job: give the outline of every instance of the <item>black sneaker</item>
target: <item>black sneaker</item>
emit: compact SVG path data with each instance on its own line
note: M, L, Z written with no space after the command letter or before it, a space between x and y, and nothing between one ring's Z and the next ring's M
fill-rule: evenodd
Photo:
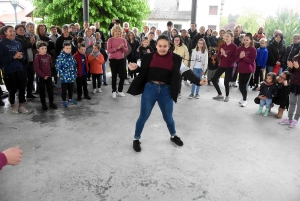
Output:
M257 85L251 90L253 91L257 91L258 85Z
M43 111L47 111L48 109L47 105L46 104L42 104L42 109Z
M49 106L50 108L55 110L58 109L57 105L53 103L50 103Z
M137 152L141 152L141 148L140 144L141 144L139 140L134 140L133 143L133 149Z
M84 99L91 100L91 97L87 95L83 97L86 98Z
M79 97L78 96L77 101L81 101L82 99L83 98Z
M175 143L175 144L179 146L183 146L183 143L179 137L178 138L176 134L173 139L171 136L170 140Z
M105 86L109 85L105 82L102 84Z

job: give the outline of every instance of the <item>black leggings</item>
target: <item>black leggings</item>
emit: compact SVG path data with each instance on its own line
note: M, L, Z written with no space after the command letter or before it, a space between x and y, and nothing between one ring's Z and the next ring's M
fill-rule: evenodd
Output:
M102 74L92 74L92 79L93 89L96 89L96 79L97 81L97 87L100 88L101 88L102 78Z
M53 96L53 92L52 81L51 77L48 77L47 80L42 79L44 78L38 77L38 85L40 96L40 100L42 104L46 104L46 100L45 95L46 89L47 89L49 101L51 103L53 103L54 98Z
M19 92L19 104L23 104L21 103L25 102L25 96L26 80L26 75L25 75L23 70L18 71L13 73L7 73L4 75L4 79L6 87L9 92L9 100L11 105L14 105L15 103L15 95L18 90Z
M242 74L240 72L239 77L239 89L242 94L244 102L245 101L247 100L247 89L250 79L252 75L252 73Z
M62 101L66 101L67 90L68 92L68 98L71 99L72 99L73 92L74 82L70 83L61 83L61 87L62 91L61 90L62 97Z
M225 72L224 84L226 93L226 96L229 96L229 82L230 82L232 77L233 67L218 67L212 79L213 84L215 88L216 89L218 94L221 95L222 93L219 86L219 79L224 72Z

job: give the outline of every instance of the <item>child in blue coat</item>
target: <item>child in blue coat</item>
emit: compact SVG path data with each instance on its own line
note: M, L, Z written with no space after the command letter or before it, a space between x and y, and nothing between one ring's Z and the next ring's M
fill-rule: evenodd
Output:
M72 47L70 43L66 41L63 45L63 48L60 54L57 58L56 63L56 69L58 73L58 75L59 79L60 77L62 93L61 91L62 99L62 105L63 107L67 107L66 96L67 90L68 92L68 103L74 105L78 104L72 99L74 83L76 79L77 73L77 63L72 54L71 53Z

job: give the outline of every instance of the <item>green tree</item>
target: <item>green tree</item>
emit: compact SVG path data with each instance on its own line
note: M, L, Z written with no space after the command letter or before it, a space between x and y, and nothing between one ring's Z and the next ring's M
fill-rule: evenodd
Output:
M99 21L103 31L107 33L107 28L111 22L112 18L118 18L122 22L129 22L131 27L135 26L136 27L141 28L143 25L143 20L147 18L150 13L150 8L147 0L94 0L89 2L89 12L90 22L93 23ZM69 23L73 23L77 22L82 25L83 23L83 4L82 0L33 0L33 3L36 8L34 12L34 16L42 19L41 22L50 25L61 25Z
M263 23L263 19L261 18L261 14L254 10L252 10L248 8L244 8L242 14L243 12L243 14L239 16L236 22L236 24L241 24L243 28L243 31L252 33L252 34L256 33L258 29Z
M295 34L300 34L300 28L299 23L300 17L299 13L295 12L295 11L284 8L285 9L278 10L275 17L271 16L270 16L266 19L264 27L265 27L265 32L269 40L270 39L271 39L275 30L281 30L286 41L286 45L288 45L292 43L292 36Z

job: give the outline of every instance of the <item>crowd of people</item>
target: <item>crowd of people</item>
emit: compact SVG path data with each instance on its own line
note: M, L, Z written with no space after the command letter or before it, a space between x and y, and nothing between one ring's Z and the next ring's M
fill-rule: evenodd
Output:
M61 95L61 105L65 108L71 105L75 105L83 98L91 100L87 87L88 81L92 81L93 94L102 92L101 87L107 85L107 73L106 61L108 60L111 73L112 98L124 97L123 85L131 83L128 93L135 95L142 93L141 108L140 116L136 124L135 140L133 146L136 151L141 151L139 139L144 125L150 114L155 102L158 102L170 132L172 141L179 146L183 145L182 141L176 135L172 114L174 102L181 98L181 90L182 82L188 86L192 83L189 99L200 98L201 85L206 83L215 87L217 94L212 100L229 102L230 87L239 87L241 94L240 107L247 107L247 93L249 85L253 91L259 91L255 103L259 104L258 114L267 115L274 104L279 104L277 118L282 118L284 110L288 109L288 118L281 120L278 124L287 124L292 128L296 127L300 113L300 71L299 67L300 57L300 34L294 34L293 43L289 45L285 44L284 34L279 30L275 30L272 39L267 39L264 33L264 27L259 27L257 33L245 33L241 25L237 25L234 29L216 31L200 26L198 33L197 23L191 23L189 29L176 30L171 21L167 22L167 29L163 32L155 27L144 26L141 34L136 26L131 28L129 22L124 22L122 27L119 19L113 19L108 29L107 38L100 29L100 23L96 22L92 27L88 22L84 22L82 29L78 23L65 24L61 27L52 25L49 29L43 24L36 25L30 22L20 24L13 27L0 22L0 60L3 77L8 93L12 114L29 113L24 103L38 97L34 93L39 94L43 111L59 108L54 102L55 94ZM156 87L166 90L160 98L150 100L149 97L157 94ZM219 87L219 79L224 74L225 95ZM46 104L46 90L48 95L49 105ZM14 103L18 96L18 108ZM77 100L73 96L74 90L77 94ZM1 107L5 104L0 98ZM0 86L0 95L4 94ZM267 107L263 113L263 106ZM37 87L33 87L36 81Z

